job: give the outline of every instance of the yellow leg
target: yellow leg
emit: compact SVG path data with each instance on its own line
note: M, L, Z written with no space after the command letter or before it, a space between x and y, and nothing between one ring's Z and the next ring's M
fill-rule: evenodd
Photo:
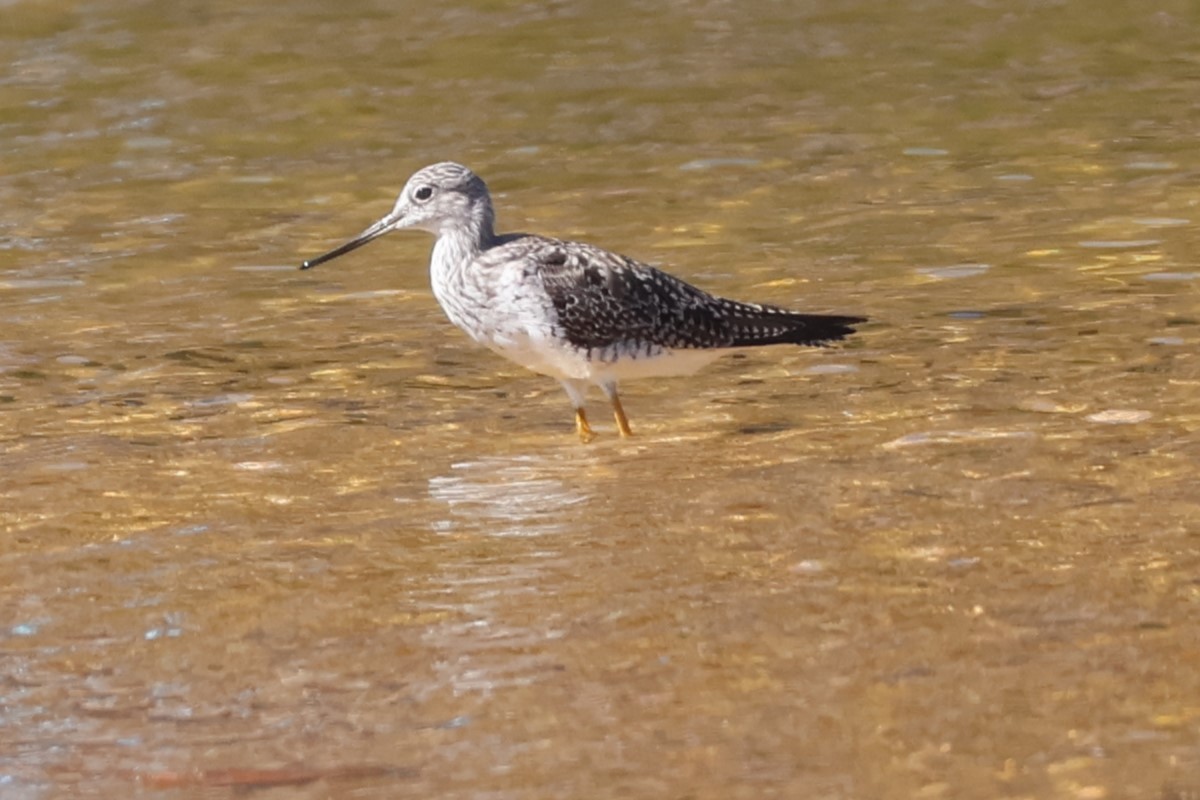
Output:
M621 436L624 437L629 437L633 435L629 425L628 420L616 391L614 390L611 395L611 399L615 420Z
M575 420L578 434L582 442L586 444L595 438L595 434L588 423L584 409L580 407L575 409Z

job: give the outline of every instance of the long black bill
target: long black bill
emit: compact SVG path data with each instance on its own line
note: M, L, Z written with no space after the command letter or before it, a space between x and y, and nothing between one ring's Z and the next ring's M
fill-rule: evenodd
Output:
M352 251L389 232L397 219L389 214L371 226L357 237L321 255L303 262L299 269L307 270Z

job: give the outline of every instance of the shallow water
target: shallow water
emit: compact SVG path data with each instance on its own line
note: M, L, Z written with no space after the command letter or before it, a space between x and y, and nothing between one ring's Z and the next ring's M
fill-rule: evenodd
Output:
M1194 135L1196 65L1188 5L880 3L433 5L395 11L390 4L34 3L5 4L0 241L0 790L5 798L164 796L429 797L1188 798L1200 791L1197 440L1200 157ZM650 261L723 295L873 318L847 346L815 351L779 348L727 358L694 377L629 384L624 397L637 437L618 440L598 398L591 413L602 438L581 447L560 388L474 347L445 321L426 285L427 236L398 234L306 274L295 267L384 214L410 170L445 157L471 164L494 188L502 227L580 238Z

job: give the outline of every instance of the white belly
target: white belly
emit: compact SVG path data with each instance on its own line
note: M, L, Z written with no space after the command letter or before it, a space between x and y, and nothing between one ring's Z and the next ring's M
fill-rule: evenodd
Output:
M508 359L533 371L559 379L584 380L598 384L642 378L689 375L722 356L723 350L664 350L652 355L624 356L609 360L602 353L585 351L573 347L542 332L510 332L492 337L482 343Z

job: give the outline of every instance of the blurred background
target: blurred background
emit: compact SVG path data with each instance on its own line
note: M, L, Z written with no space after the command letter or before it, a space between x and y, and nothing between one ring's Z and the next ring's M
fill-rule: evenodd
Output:
M0 797L17 798L160 796L539 798L1192 798L1200 796L1200 504L1197 500L1200 72L1195 5L1185 2L720 2L389 3L4 0L0 8L0 631ZM412 170L441 159L465 162L492 186L500 228L580 239L656 264L717 294L873 320L843 347L773 348L727 358L696 376L625 386L635 439L620 441L596 400L597 442L581 447L561 388L475 347L446 321L427 287L428 235L400 233L308 273L295 268L381 217Z

